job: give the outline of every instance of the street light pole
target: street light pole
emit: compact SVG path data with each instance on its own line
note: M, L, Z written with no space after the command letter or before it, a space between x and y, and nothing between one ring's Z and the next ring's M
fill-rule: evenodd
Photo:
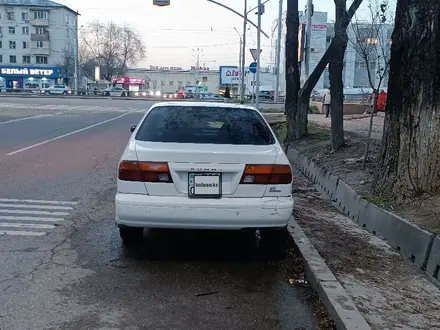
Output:
M311 42L312 20L313 2L313 0L308 0L307 3L307 24L305 46L305 59L304 78L304 82L308 79L309 75L310 59L311 50L310 46Z
M276 52L276 83L274 97L274 103L278 101L279 96L280 74L280 60L281 46L282 24L283 4L283 0L279 0L278 24Z
M245 81L245 71L246 49L246 39L247 17L247 0L244 0L243 30L242 39L241 57L240 88L240 103L242 104L244 103Z
M258 0L258 9L257 13L258 17L258 21L257 42L257 52L256 83L256 87L255 98L256 100L255 105L258 110L259 108L259 102L260 78L261 48L261 25L262 5L261 0Z
M241 82L243 79L241 74L242 66L242 37L240 33L239 32L235 26L234 29L237 33L239 36L239 61L240 77L239 93L240 97L240 102L241 100L241 94L242 96L241 89Z
M78 95L78 19L76 16L75 20L74 33L74 90L75 90L74 94Z

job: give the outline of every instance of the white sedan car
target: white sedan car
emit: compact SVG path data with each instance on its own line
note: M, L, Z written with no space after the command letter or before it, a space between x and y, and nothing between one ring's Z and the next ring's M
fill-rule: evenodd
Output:
M133 133L120 159L115 200L115 220L125 244L142 238L144 228L205 229L228 230L259 229L262 239L271 240L283 234L293 210L292 185L292 174L289 161L270 127L258 110L248 106L222 103L186 102L166 102L153 105L142 118L139 124L130 128Z

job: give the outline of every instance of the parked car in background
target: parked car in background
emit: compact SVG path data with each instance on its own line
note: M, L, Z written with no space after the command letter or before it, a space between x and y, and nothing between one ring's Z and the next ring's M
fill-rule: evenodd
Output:
M110 87L106 89L103 91L104 96L119 96L124 97L128 95L128 93L124 88L120 87Z
M69 87L65 85L53 85L43 90L45 94L62 95L71 95L72 93L72 89Z

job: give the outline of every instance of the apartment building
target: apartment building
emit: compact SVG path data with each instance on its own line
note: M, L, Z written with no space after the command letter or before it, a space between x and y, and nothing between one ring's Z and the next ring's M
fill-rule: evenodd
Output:
M49 0L1 0L0 5L0 88L16 89L27 88L44 88L56 83L69 83L73 78L73 58L75 43L78 13L68 7Z
M356 22L356 26L350 25L347 30L349 41L346 51L344 62L344 70L343 75L344 83L344 87L349 89L358 88L370 89L367 66L359 51L359 43L369 43L378 47L385 47L385 54L389 54L391 42L389 42L394 26L385 24L372 30L372 23L362 23ZM334 24L327 22L327 12L314 12L312 19L311 44L311 48L309 72L312 72L330 44L334 36ZM280 60L280 89L285 92L285 37L286 33L285 18L286 13L283 13L283 19ZM303 73L305 64L303 55L305 41L304 34L306 19L305 14L300 12L300 33L299 37L300 47L299 51L300 55L299 61ZM377 70L384 67L383 61L389 57L389 55L381 56L381 60L373 56L375 52L372 52L372 57L369 63L371 75L373 79L373 83L377 85L378 79ZM271 53L271 66L275 67L276 48L277 38L276 31L278 22L276 19L272 24ZM330 87L328 68L327 67L316 86L317 90ZM381 85L386 88L388 80L386 76ZM378 54L382 52L382 49L377 49ZM370 36L374 33L374 37Z

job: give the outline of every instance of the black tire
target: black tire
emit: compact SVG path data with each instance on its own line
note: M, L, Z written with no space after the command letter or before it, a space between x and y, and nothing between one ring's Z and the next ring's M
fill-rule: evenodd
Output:
M110 93L108 92L106 92L105 96L110 96Z
M122 240L125 245L132 245L137 243L141 241L143 236L143 228L137 227L121 227L120 229L119 227L120 236Z
M122 92L121 97L125 97L125 92Z
M67 92L65 90L63 93L64 96L67 96Z

